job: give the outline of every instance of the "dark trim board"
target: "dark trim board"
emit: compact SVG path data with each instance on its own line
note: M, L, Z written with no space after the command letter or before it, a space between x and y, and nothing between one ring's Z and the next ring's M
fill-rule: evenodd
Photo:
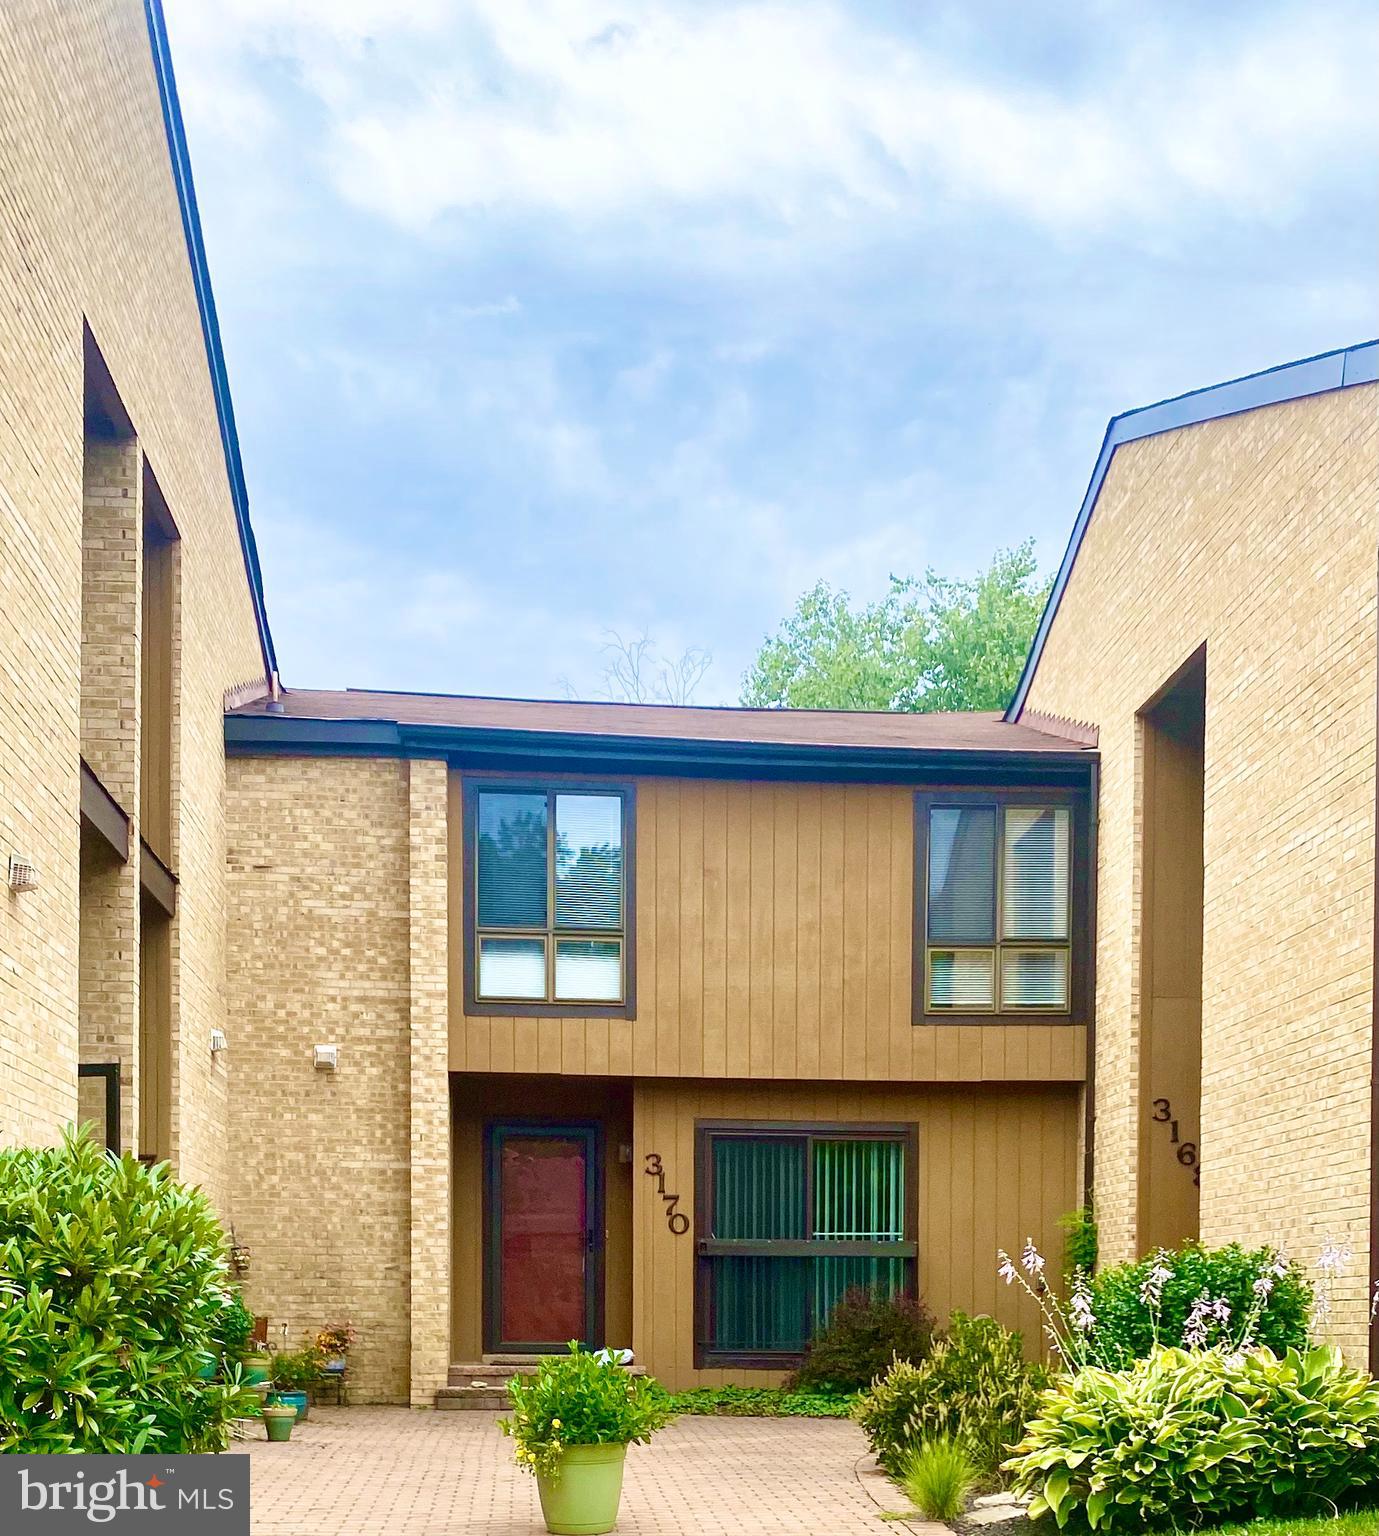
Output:
M1090 1024L1094 1011L1092 950L1095 944L1095 849L1090 827L1091 812L1088 794L1056 785L1012 787L993 785L979 789L940 787L918 791L914 798L914 894L912 918L912 1023L919 1025L971 1026L1052 1024L1077 1026ZM926 976L927 951L930 947L927 934L927 906L928 818L932 807L952 804L994 806L1039 804L1066 805L1072 813L1069 940L1070 962L1068 1011L1013 1010L978 1013L934 1012L927 1011ZM993 941L999 963L1000 939Z
M139 868L141 892L169 919L176 917L178 880L141 836L139 840L140 864Z
M277 679L277 661L267 616L259 557L249 514L247 490L226 367L170 49L162 0L144 0L145 16L169 152L170 166L179 206L200 319L230 490L266 676L272 683Z
M574 774L587 778L655 775L810 782L985 785L992 782L1085 785L1096 752L1086 748L1039 752L799 746L757 742L723 742L446 726L406 726L394 722L321 720L270 714L229 714L223 718L227 755L352 756L443 759L462 772L523 775Z
M1379 381L1379 339L1282 365L1126 412L1111 419L1041 619L1005 719L1012 723L1020 720L1041 656L1116 448L1120 445L1171 430L1343 388Z
M464 1011L466 1016L636 1019L636 788L630 784L549 775L538 781L494 775L487 777L466 776L462 786L462 962ZM477 994L477 869L476 836L477 796L483 789L541 793L586 790L622 797L623 921L622 931L623 999L617 1003L506 1001L481 1001Z
M78 1065L78 1078L104 1078L105 1087L106 1149L118 1156L120 1149L120 1067L118 1063L108 1063L94 1064L84 1063Z
M127 862L130 856L131 829L130 819L118 802L83 759L80 763L80 813L82 822L98 834L121 862Z

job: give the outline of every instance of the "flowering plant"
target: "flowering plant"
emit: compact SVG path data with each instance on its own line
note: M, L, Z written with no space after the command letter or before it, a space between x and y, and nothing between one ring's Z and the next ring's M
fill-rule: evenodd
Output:
M1214 1251L1192 1242L1175 1251L1157 1250L1145 1259L1102 1271L1094 1280L1076 1270L1066 1304L1051 1291L1045 1279L1045 1262L1031 1241L1017 1261L1001 1251L999 1272L1008 1284L1020 1283L1039 1304L1049 1339L1070 1369L1093 1365L1113 1370L1123 1368L1162 1345L1242 1351L1264 1343L1277 1354L1306 1345L1313 1292L1300 1267L1272 1246L1249 1252L1234 1244Z
M674 1417L667 1394L653 1378L633 1376L627 1368L630 1352L603 1350L591 1353L572 1340L567 1355L546 1357L532 1377L514 1377L506 1386L513 1409L511 1417L499 1421L500 1430L514 1440L517 1464L541 1476L558 1478L565 1447L579 1445L644 1443Z
M355 1328L347 1322L326 1325L315 1336L315 1347L327 1358L347 1355L354 1346L357 1336Z

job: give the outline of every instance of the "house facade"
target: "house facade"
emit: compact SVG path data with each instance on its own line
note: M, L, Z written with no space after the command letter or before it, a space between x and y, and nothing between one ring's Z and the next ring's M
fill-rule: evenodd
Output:
M1114 419L1019 688L1004 718L585 705L283 688L273 653L167 42L157 0L33 1L0 20L0 720L0 1131L6 1143L51 1141L74 1122L205 1187L246 1252L249 1302L289 1339L345 1316L359 1328L356 1399L455 1402L486 1362L586 1341L627 1346L669 1385L776 1381L842 1290L855 1283L918 1291L934 1310L988 1311L1039 1339L1033 1307L994 1274L997 1247L1059 1249L1058 1216L1093 1197L1110 1259L1190 1237L1354 1248L1333 1326L1352 1355L1365 1351L1379 1199L1374 1018L1379 345L1353 347Z
M454 1375L467 1384L484 1358L558 1347L572 1336L631 1348L674 1386L777 1377L848 1284L917 1288L934 1308L991 1311L1039 1337L1034 1310L996 1279L995 1252L1031 1237L1058 1252L1057 1218L1080 1200L1091 967L1094 751L1083 742L989 717L839 715L516 702L286 690L226 716L234 1067L255 1086L231 1107L237 1233L254 1251L251 1293L275 1317L348 1312L372 1345L360 1358L378 1393L429 1403ZM321 1045L337 1048L333 1071L314 1065Z

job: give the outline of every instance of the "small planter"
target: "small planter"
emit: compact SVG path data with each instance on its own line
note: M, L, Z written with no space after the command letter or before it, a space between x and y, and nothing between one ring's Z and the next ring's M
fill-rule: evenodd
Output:
M218 1372L218 1364L213 1360L209 1360L199 1368L197 1374L198 1379L208 1381L216 1379Z
M563 1449L559 1477L538 1476L538 1492L547 1530L557 1536L600 1536L614 1529L618 1516L627 1446L623 1444L570 1445Z
M247 1355L243 1361L244 1380L247 1385L253 1386L270 1380L273 1363L272 1357L266 1354Z
M266 1405L262 1411L269 1442L284 1442L290 1440L292 1429L297 1417L295 1408L285 1405Z
M274 1403L278 1406L293 1407L297 1420L303 1422L307 1421L309 1402L308 1395L305 1391L291 1390L278 1390L273 1395Z

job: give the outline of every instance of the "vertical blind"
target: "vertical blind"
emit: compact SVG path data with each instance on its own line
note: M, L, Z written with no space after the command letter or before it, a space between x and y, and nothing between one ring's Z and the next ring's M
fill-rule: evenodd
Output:
M1070 963L1071 812L1066 806L978 805L931 807L928 814L926 995L928 1007L938 1011L1061 1010L1070 1006Z
M776 1136L718 1135L710 1140L711 1234L719 1243L804 1241L819 1248L815 1255L717 1252L707 1262L711 1351L757 1354L798 1354L847 1289L861 1285L892 1294L913 1287L913 1257L890 1254L839 1254L829 1250L836 1243L904 1244L906 1231L906 1143L898 1138L855 1138L792 1134Z

